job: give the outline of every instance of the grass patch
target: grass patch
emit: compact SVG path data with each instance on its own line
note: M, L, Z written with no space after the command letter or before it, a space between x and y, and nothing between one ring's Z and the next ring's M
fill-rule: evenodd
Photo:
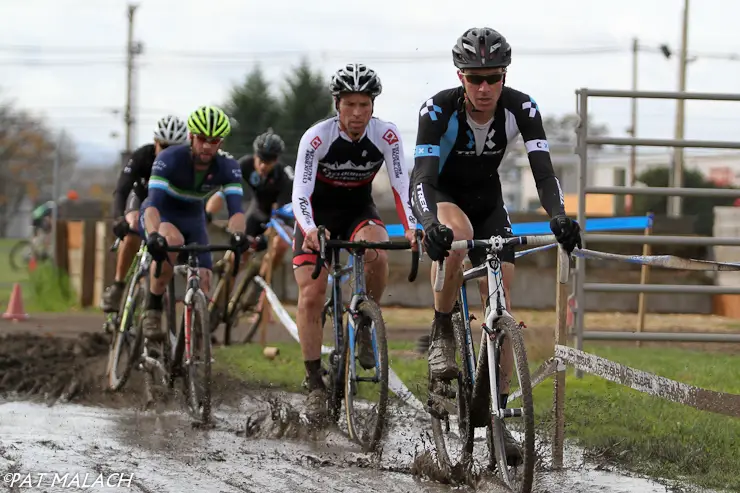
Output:
M599 460L616 462L634 471L657 477L682 480L705 487L740 491L740 420L698 411L691 408L646 395L590 375L578 380L570 372L567 379L566 418L566 434ZM709 389L740 394L740 361L736 356L665 348L622 348L587 344L588 351L618 362L663 376ZM295 343L277 344L281 352L273 362L265 358L259 345L244 345L218 349L216 355L219 366L236 376L263 386L299 392L304 371L300 347ZM413 354L414 343L389 342L391 367L422 402L426 402L427 369L426 360ZM539 424L547 425L552 402L552 387L550 380L535 389L535 404ZM537 362L531 361L531 368L535 368Z

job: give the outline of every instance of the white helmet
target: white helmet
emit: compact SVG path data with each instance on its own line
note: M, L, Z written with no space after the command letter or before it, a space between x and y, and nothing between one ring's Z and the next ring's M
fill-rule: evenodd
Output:
M366 93L374 100L382 91L382 86L380 80L375 71L360 63L351 63L339 69L333 76L329 85L331 93L334 97L338 97L342 92L349 92Z
M188 128L186 123L178 117L170 115L167 115L158 121L154 131L154 139L163 144L171 145L184 144L187 142Z

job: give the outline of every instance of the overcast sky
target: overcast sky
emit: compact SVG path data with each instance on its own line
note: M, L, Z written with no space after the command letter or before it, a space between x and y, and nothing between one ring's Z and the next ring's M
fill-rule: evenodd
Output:
M639 88L646 90L676 90L678 86L678 57L667 60L654 51L662 42L679 52L682 0L623 0L616 2L589 0L530 0L461 3L450 0L376 0L369 2L283 0L263 3L252 0L142 0L135 16L135 38L145 45L138 73L137 107L139 124L134 139L135 147L151 141L151 127L159 116L171 112L184 117L199 104L221 104L231 88L259 61L278 92L282 86L281 78L305 53L326 78L345 62L365 62L379 73L385 90L376 103L375 115L399 125L408 155L413 149L419 105L433 94L458 83L449 52L457 37L469 27L486 25L502 32L514 48L507 84L534 97L544 115L560 115L574 111L576 87L629 89L631 82L631 39L636 36L647 50L640 53ZM124 146L122 117L111 112L124 106L125 91L126 2L122 0L3 0L0 4L0 99L14 99L17 105L47 117L52 126L69 130L83 150L100 147L102 160ZM689 52L701 57L689 65L687 90L707 92L740 92L740 62L700 56L740 54L740 39L734 19L740 19L740 0L695 0L692 4L689 32ZM686 138L737 140L740 133L740 103L688 101ZM675 102L642 100L637 133L644 137L673 137ZM629 99L595 99L589 103L594 117L609 125L613 136L624 136L630 116Z

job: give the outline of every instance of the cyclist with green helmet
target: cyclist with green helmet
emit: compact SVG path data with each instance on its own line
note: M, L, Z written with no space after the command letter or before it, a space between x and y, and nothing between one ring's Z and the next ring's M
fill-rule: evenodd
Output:
M168 147L156 156L148 184L148 195L141 208L140 230L146 235L147 247L155 262L163 263L160 278L154 278L156 263L151 270L150 292L146 304L146 311L143 323L144 336L153 341L161 340L165 334L161 331L162 297L173 272L170 264L164 261L167 256L166 247L194 243L206 245L208 241L204 203L207 197L219 190L223 190L229 214L228 228L232 233L231 244L239 248L246 248L245 219L242 207L242 191L240 167L235 159L219 150L224 138L230 133L231 126L228 116L220 109L213 106L201 106L188 117L189 144ZM205 293L209 291L212 258L209 252L199 255L201 286ZM175 263L177 254L170 254L170 262Z

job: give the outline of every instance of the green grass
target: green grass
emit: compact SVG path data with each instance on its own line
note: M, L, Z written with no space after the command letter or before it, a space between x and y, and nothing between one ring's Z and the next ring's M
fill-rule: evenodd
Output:
M578 380L569 371L566 387L566 434L593 456L595 461L612 461L638 472L657 477L683 480L705 487L740 491L740 419L696 411L691 408L646 395L590 375ZM615 361L663 376L709 389L740 394L740 359L735 356L665 348L614 348L590 345L586 350ZM281 352L273 362L265 358L259 345L244 345L218 349L216 355L219 366L234 375L263 387L299 391L304 372L302 359L298 343L276 344ZM391 366L409 388L422 402L426 401L426 361L411 354L414 343L389 342ZM535 400L538 423L544 429L548 428L552 401L552 379L535 388Z
M10 249L19 241L15 239L1 239L0 244L0 308L4 312L9 302L14 283L20 283L23 295L24 308L26 312L61 312L68 311L75 307L77 303L68 276L60 274L48 263L40 263L35 271L31 273L27 271L14 271L10 268L9 257Z

